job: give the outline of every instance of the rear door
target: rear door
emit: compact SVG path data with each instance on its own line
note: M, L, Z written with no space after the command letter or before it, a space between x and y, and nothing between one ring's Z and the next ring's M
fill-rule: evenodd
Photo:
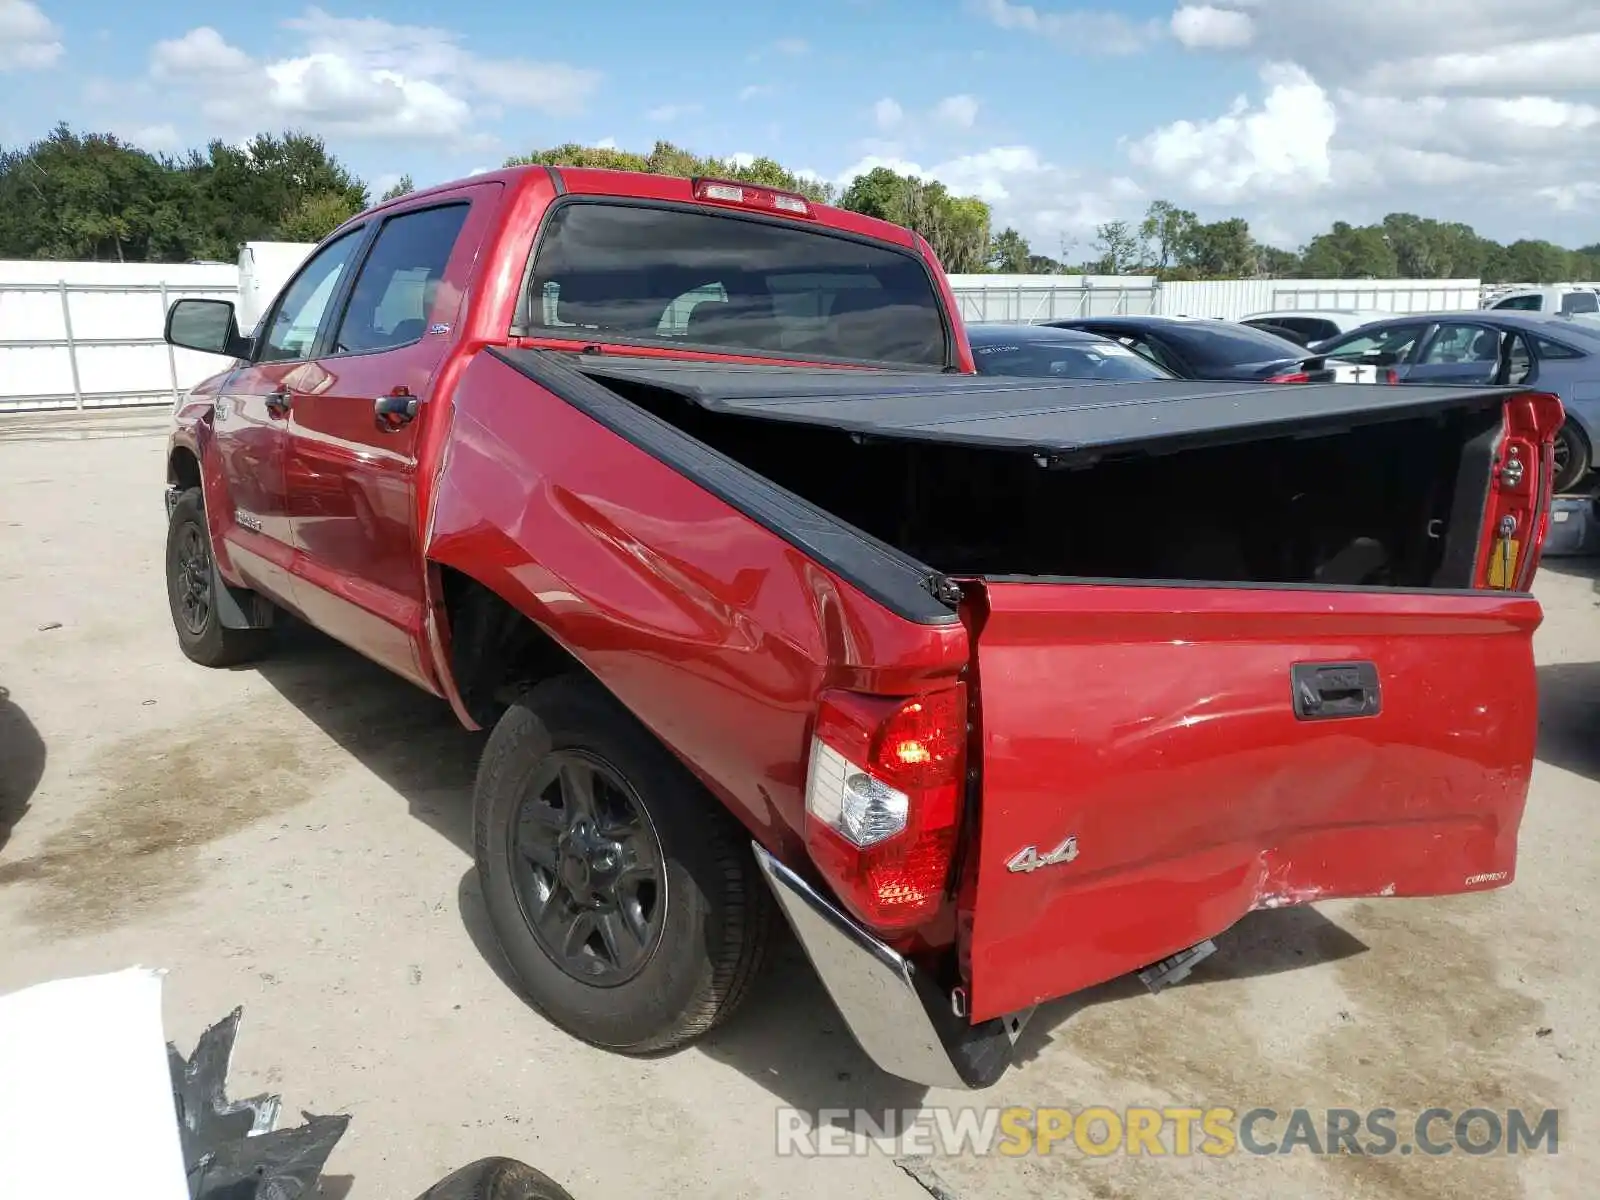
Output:
M982 734L981 796L970 942L972 1018L996 1017L1142 968L1223 931L1250 910L1343 896L1435 894L1502 886L1514 870L1516 839L1533 753L1531 634L1541 618L1537 602L1523 596L990 582L976 651Z
M492 206L484 202L503 187L490 182L462 189L384 214L349 285L341 293L317 355L293 388L286 467L300 606L312 623L382 664L426 686L416 649L422 621L424 577L417 533L416 472L418 442L435 375L456 337L455 321Z

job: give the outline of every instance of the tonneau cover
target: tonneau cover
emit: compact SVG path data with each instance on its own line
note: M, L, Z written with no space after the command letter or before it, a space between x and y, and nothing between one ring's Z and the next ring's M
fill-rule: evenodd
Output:
M1017 450L1064 457L1118 450L1165 448L1256 439L1414 417L1447 408L1500 402L1517 389L1345 384L1272 384L1195 381L1104 382L888 371L712 364L562 353L561 357L590 378L663 388L709 411L753 418L827 426L867 435ZM502 351L509 360L550 351Z

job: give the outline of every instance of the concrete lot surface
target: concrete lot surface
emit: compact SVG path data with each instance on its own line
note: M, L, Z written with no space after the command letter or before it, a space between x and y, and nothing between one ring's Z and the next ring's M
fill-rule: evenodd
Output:
M167 1031L186 1052L203 1026L244 1005L232 1091L281 1091L287 1112L350 1112L354 1121L330 1163L326 1193L364 1200L408 1200L449 1170L486 1154L518 1156L557 1178L580 1199L619 1197L989 1197L1590 1197L1600 1168L1600 940L1595 926L1600 816L1600 615L1593 570L1549 563L1537 586L1548 617L1537 639L1544 722L1517 883L1504 891L1437 901L1377 901L1258 913L1234 929L1188 982L1154 997L1122 981L1050 1007L1024 1032L1025 1064L983 1096L927 1095L879 1075L858 1052L792 942L736 1021L698 1047L646 1063L605 1055L563 1036L520 1001L503 980L489 943L469 856L469 787L480 739L459 730L445 707L316 635L296 632L273 659L250 669L209 673L181 658L167 617L161 575L164 414L0 421L0 992L63 975L142 965L167 968ZM1562 1108L1557 1155L1089 1157L1070 1146L1049 1157L941 1157L920 1182L884 1153L814 1160L776 1155L776 1108L906 1107L924 1103L1229 1107Z

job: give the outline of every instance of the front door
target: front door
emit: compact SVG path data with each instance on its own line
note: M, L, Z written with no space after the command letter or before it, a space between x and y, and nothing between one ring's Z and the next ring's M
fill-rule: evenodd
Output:
M219 391L212 414L215 443L225 491L208 506L209 525L221 560L244 584L291 608L296 607L293 579L294 541L290 522L286 472L287 428L293 390L309 365L317 334L361 242L363 232L357 228L324 245L311 256L281 294L262 326L251 360L236 369Z
M416 471L420 430L435 374L456 337L455 321L491 206L478 202L502 185L482 183L396 211L383 220L350 284L337 301L340 311L303 378L294 381L286 471L301 609L312 623L372 659L432 690L420 652L424 610L424 569L418 540Z

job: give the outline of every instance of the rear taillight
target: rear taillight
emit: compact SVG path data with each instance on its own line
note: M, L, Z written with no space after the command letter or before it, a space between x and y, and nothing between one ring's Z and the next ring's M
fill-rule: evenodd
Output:
M1558 396L1530 392L1513 396L1504 406L1502 444L1496 461L1478 585L1492 589L1526 591L1531 587L1548 530L1554 471L1554 437L1566 417Z
M736 206L789 216L812 217L811 203L803 196L741 182L705 179L696 179L694 183L694 195L697 200Z
M830 691L823 696L813 738L807 779L805 831L811 859L850 910L868 926L888 933L913 927L933 916L945 896L959 836L966 755L967 719L965 686L959 685L908 700Z
M1264 381L1271 383L1308 383L1312 381L1311 374L1302 371L1280 374L1269 377Z
M1384 377L1384 383L1394 385L1399 383L1399 375L1397 370L1393 367L1385 368Z

